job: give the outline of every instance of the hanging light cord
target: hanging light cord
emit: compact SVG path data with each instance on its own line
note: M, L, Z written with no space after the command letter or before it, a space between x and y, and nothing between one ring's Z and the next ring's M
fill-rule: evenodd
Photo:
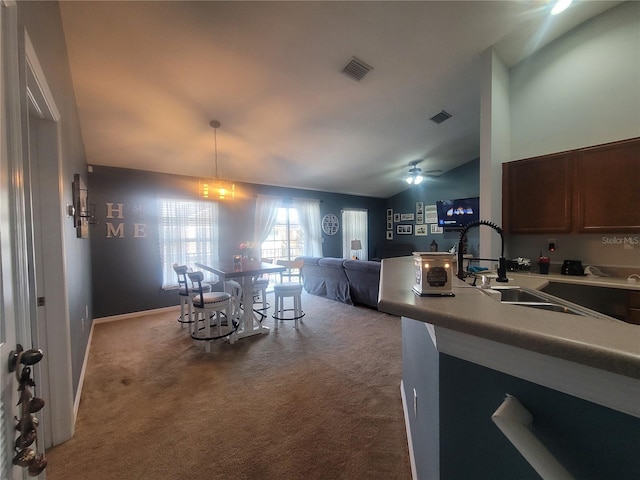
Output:
M217 147L217 128L214 128L214 149L215 169L215 180L218 180L218 168Z

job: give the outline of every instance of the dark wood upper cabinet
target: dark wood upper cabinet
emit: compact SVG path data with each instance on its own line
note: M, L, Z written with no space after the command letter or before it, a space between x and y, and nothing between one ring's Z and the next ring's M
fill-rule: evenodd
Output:
M503 225L506 232L517 234L554 233L611 233L640 232L640 137L629 140L511 162L503 163Z
M503 165L503 225L506 231L513 233L533 234L538 233L567 233L571 231L573 166L573 155L569 153L562 153L505 163Z
M640 139L631 140L578 150L577 159L577 196L576 215L578 232L585 233L616 232L640 232Z

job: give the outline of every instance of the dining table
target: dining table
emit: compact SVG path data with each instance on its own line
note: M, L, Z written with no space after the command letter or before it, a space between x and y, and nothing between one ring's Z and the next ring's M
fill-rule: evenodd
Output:
M253 280L254 278L264 274L278 273L286 270L285 266L249 259L242 259L241 263L232 260L226 261L211 261L206 264L195 262L196 267L215 274L224 282L233 279L237 281L242 287L243 309L238 328L232 335L231 341L255 335L269 333L269 328L263 325L254 315L254 303Z

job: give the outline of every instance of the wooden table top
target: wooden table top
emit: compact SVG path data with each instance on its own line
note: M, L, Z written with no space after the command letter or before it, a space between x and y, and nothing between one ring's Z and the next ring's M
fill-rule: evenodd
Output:
M287 270L285 266L258 261L244 260L240 263L236 264L231 260L228 261L216 261L209 264L195 263L196 266L205 270L216 274L226 278L235 278L247 276L254 276L266 273L275 273Z

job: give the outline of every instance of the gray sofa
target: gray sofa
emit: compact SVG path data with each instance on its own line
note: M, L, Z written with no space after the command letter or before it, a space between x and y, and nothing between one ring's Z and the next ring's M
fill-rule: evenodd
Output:
M324 297L350 305L362 305L377 309L380 272L381 263L372 261L352 260L345 260L340 258L299 256L304 263L302 270L304 288L308 293Z

